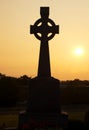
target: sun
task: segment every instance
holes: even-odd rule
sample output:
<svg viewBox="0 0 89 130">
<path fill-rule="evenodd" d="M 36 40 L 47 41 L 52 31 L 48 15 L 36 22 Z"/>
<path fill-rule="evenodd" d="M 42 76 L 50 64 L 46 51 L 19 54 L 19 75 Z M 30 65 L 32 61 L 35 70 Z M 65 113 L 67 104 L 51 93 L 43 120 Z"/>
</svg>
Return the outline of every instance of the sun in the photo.
<svg viewBox="0 0 89 130">
<path fill-rule="evenodd" d="M 80 56 L 82 56 L 84 52 L 83 48 L 79 48 L 81 47 L 77 48 L 74 50 L 75 55 Z"/>
</svg>

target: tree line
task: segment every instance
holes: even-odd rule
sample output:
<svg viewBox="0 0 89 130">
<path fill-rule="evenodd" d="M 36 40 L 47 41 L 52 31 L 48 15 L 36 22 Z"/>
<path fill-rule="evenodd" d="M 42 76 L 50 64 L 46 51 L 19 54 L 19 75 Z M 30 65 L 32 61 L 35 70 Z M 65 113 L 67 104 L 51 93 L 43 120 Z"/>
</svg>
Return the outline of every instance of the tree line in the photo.
<svg viewBox="0 0 89 130">
<path fill-rule="evenodd" d="M 7 76 L 3 74 L 0 73 L 0 107 L 6 107 L 7 105 L 7 107 L 11 106 L 15 106 L 17 101 L 20 100 L 18 98 L 19 96 L 17 95 L 20 95 L 20 91 L 24 91 L 22 90 L 18 91 L 19 86 L 22 86 L 29 85 L 29 82 L 31 78 L 25 75 L 22 76 L 18 78 L 14 77 Z"/>
<path fill-rule="evenodd" d="M 31 78 L 26 75 L 24 75 L 18 78 L 9 76 L 4 75 L 6 74 L 1 74 L 0 72 L 0 107 L 8 107 L 15 106 L 17 102 L 21 101 L 23 102 L 24 100 L 28 100 L 29 92 L 29 85 Z M 82 80 L 84 81 L 77 79 L 72 80 L 60 81 L 60 87 L 61 85 L 60 89 L 61 91 L 60 93 L 61 97 L 60 97 L 62 101 L 62 104 L 78 104 L 80 103 L 87 104 L 85 103 L 89 104 L 89 81 L 87 80 Z"/>
</svg>

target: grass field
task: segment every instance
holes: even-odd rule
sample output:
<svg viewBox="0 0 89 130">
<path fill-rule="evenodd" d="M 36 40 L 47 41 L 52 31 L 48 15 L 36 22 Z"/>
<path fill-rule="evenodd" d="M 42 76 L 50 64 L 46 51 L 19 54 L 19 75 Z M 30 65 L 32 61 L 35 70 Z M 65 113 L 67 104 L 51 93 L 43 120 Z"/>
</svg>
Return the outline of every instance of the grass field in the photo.
<svg viewBox="0 0 89 130">
<path fill-rule="evenodd" d="M 85 113 L 86 112 L 69 112 L 69 119 L 76 119 L 84 121 Z"/>
<path fill-rule="evenodd" d="M 19 115 L 17 114 L 1 114 L 0 117 L 0 125 L 1 127 L 4 122 L 6 126 L 7 127 L 18 127 L 19 117 Z M 69 114 L 69 119 L 78 119 L 84 121 L 85 112 L 71 112 L 67 113 Z"/>
<path fill-rule="evenodd" d="M 18 119 L 19 119 L 17 114 L 12 114 L 14 115 L 10 114 L 6 114 L 4 115 L 0 115 L 0 126 L 4 125 L 2 124 L 4 123 L 6 127 L 17 127 L 18 125 Z"/>
</svg>

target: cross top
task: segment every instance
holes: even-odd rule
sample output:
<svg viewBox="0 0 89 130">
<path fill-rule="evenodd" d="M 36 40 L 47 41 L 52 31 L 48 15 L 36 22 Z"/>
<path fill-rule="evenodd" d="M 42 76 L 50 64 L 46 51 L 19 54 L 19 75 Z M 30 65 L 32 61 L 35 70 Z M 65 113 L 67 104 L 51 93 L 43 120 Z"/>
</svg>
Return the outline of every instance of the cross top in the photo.
<svg viewBox="0 0 89 130">
<path fill-rule="evenodd" d="M 41 18 L 36 21 L 34 25 L 31 25 L 30 32 L 32 34 L 34 34 L 37 39 L 43 41 L 48 41 L 52 39 L 55 35 L 56 34 L 60 33 L 59 32 L 59 26 L 58 25 L 54 25 L 56 24 L 52 21 L 54 20 L 49 19 L 49 7 L 42 7 L 41 6 L 40 11 Z"/>
<path fill-rule="evenodd" d="M 50 62 L 49 50 L 48 41 L 52 39 L 55 35 L 56 34 L 60 33 L 59 32 L 59 26 L 54 24 L 53 20 L 49 19 L 49 7 L 42 7 L 41 6 L 40 11 L 41 18 L 36 21 L 35 24 L 30 26 L 30 33 L 35 35 L 36 38 L 41 41 L 40 48 L 39 62 L 38 69 L 38 77 L 51 77 Z"/>
</svg>

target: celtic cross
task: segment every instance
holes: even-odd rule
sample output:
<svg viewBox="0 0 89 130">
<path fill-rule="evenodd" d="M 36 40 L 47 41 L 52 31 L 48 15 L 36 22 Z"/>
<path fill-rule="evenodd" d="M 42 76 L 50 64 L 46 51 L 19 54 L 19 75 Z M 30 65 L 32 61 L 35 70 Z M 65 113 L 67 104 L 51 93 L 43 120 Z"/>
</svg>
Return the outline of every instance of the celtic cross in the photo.
<svg viewBox="0 0 89 130">
<path fill-rule="evenodd" d="M 50 62 L 49 54 L 49 50 L 48 41 L 52 39 L 55 35 L 56 34 L 60 33 L 59 32 L 59 26 L 54 24 L 53 20 L 49 19 L 49 7 L 42 7 L 41 6 L 40 11 L 41 18 L 36 21 L 35 24 L 30 26 L 30 33 L 35 35 L 36 38 L 41 41 L 40 50 L 39 62 L 38 71 L 38 77 L 51 77 Z"/>
</svg>

